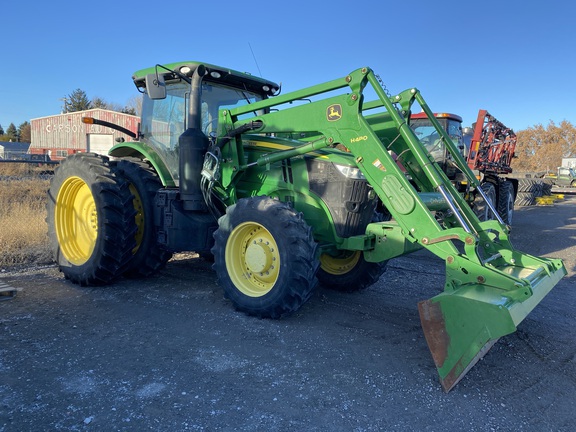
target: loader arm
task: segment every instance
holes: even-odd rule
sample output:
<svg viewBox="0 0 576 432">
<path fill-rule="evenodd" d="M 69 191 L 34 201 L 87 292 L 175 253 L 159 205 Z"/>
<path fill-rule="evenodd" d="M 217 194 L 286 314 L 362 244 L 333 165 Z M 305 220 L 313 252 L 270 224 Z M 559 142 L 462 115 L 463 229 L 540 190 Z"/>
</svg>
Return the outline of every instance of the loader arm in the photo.
<svg viewBox="0 0 576 432">
<path fill-rule="evenodd" d="M 368 224 L 366 236 L 378 241 L 363 242 L 365 260 L 374 260 L 398 255 L 413 248 L 401 246 L 392 252 L 385 251 L 393 245 L 387 241 L 386 231 L 403 236 L 405 243 L 424 247 L 446 262 L 446 282 L 442 293 L 418 304 L 423 330 L 445 390 L 449 391 L 484 354 L 498 338 L 515 331 L 517 326 L 567 272 L 561 260 L 534 257 L 515 250 L 509 240 L 509 229 L 501 220 L 480 222 L 464 198 L 457 191 L 409 126 L 408 121 L 412 104 L 417 101 L 436 129 L 458 167 L 473 185 L 479 186 L 478 181 L 447 134 L 440 125 L 417 89 L 409 89 L 395 96 L 388 96 L 371 69 L 362 67 L 343 78 L 232 110 L 222 110 L 219 115 L 219 136 L 228 138 L 222 141 L 222 190 L 227 190 L 252 166 L 264 166 L 277 161 L 297 157 L 330 146 L 343 147 L 354 156 L 356 164 L 393 217 L 395 221 Z M 264 109 L 269 113 L 252 118 L 252 133 L 267 134 L 300 133 L 307 137 L 300 146 L 293 149 L 269 153 L 248 164 L 244 159 L 242 133 L 229 139 L 231 131 L 240 130 L 245 121 L 239 119 L 240 115 Z M 379 98 L 364 104 L 364 88 L 370 85 Z M 314 101 L 296 106 L 294 101 L 316 97 Z M 333 95 L 338 89 L 346 89 L 344 94 Z M 443 203 L 439 212 L 437 202 Z M 350 240 L 343 245 L 355 244 Z"/>
</svg>

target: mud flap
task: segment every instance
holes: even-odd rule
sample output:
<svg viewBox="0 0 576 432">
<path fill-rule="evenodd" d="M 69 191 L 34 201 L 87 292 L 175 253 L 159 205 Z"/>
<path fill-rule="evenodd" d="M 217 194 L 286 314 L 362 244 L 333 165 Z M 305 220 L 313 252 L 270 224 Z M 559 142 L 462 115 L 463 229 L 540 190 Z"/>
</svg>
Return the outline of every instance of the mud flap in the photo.
<svg viewBox="0 0 576 432">
<path fill-rule="evenodd" d="M 489 350 L 499 338 L 514 332 L 519 324 L 557 283 L 567 273 L 560 261 L 553 263 L 554 271 L 548 272 L 536 270 L 539 274 L 538 280 L 531 280 L 531 295 L 523 299 L 516 298 L 504 289 L 480 284 L 468 284 L 453 291 L 443 293 L 428 300 L 420 302 L 418 306 L 424 334 L 439 374 L 441 383 L 446 392 L 450 391 L 465 375 Z"/>
</svg>

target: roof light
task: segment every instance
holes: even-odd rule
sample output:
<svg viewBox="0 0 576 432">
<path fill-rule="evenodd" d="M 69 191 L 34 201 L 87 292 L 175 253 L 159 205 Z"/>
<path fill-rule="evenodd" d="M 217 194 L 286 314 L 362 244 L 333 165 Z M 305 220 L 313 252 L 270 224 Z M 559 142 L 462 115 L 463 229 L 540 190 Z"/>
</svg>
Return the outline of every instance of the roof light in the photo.
<svg viewBox="0 0 576 432">
<path fill-rule="evenodd" d="M 434 113 L 434 116 L 437 118 L 446 118 L 450 119 L 455 120 L 461 123 L 462 122 L 462 118 L 460 116 L 450 113 Z"/>
<path fill-rule="evenodd" d="M 191 68 L 188 66 L 184 66 L 180 68 L 180 72 L 185 75 L 189 75 L 191 72 Z"/>
<path fill-rule="evenodd" d="M 211 71 L 213 72 L 210 72 L 211 77 L 212 77 L 216 79 L 217 79 L 221 78 L 221 74 L 220 73 L 216 71 Z"/>
</svg>

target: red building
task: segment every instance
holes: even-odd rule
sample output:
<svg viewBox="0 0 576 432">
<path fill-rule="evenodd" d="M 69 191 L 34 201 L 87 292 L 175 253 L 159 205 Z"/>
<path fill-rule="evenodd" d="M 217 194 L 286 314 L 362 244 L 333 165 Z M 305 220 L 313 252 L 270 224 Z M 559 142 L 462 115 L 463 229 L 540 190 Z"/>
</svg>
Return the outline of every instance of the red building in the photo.
<svg viewBox="0 0 576 432">
<path fill-rule="evenodd" d="M 140 117 L 122 113 L 97 108 L 89 110 L 31 119 L 31 143 L 29 153 L 34 154 L 48 154 L 52 160 L 60 160 L 71 154 L 79 152 L 93 152 L 107 155 L 108 150 L 115 144 L 117 139 L 132 140 L 129 136 L 110 128 L 97 125 L 84 124 L 81 117 L 90 117 L 116 124 L 137 133 Z"/>
</svg>

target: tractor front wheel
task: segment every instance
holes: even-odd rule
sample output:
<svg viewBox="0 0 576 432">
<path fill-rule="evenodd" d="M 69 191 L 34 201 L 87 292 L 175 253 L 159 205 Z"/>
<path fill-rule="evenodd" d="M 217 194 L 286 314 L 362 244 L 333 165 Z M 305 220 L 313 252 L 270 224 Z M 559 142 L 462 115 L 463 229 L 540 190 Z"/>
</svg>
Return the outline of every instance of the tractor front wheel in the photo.
<svg viewBox="0 0 576 432">
<path fill-rule="evenodd" d="M 505 223 L 509 225 L 512 225 L 515 198 L 514 195 L 514 188 L 513 184 L 509 181 L 505 181 L 500 184 L 498 203 L 498 212 Z"/>
<path fill-rule="evenodd" d="M 121 274 L 132 254 L 136 229 L 134 210 L 131 205 L 132 197 L 127 183 L 113 174 L 107 157 L 91 153 L 78 153 L 70 156 L 62 162 L 56 170 L 48 193 L 47 218 L 50 247 L 56 262 L 66 278 L 81 285 L 99 285 L 108 283 Z"/>
<path fill-rule="evenodd" d="M 474 200 L 474 211 L 478 217 L 480 221 L 483 221 L 495 219 L 495 217 L 490 208 L 480 193 L 477 194 Z M 496 204 L 496 191 L 495 187 L 492 183 L 486 182 L 481 184 L 481 188 L 494 208 Z"/>
<path fill-rule="evenodd" d="M 318 271 L 317 276 L 321 284 L 326 288 L 344 292 L 352 292 L 364 289 L 372 285 L 377 282 L 386 269 L 386 262 L 378 263 L 373 263 L 365 261 L 362 251 L 343 251 L 339 256 L 333 256 L 325 253 L 320 256 L 320 267 Z"/>
<path fill-rule="evenodd" d="M 251 315 L 268 318 L 278 318 L 295 311 L 308 300 L 317 284 L 316 273 L 318 266 L 316 255 L 317 245 L 313 238 L 311 229 L 303 219 L 302 214 L 297 212 L 287 204 L 265 196 L 241 199 L 234 205 L 228 207 L 225 215 L 219 219 L 219 227 L 214 234 L 215 242 L 212 252 L 214 256 L 214 268 L 226 297 L 230 299 L 237 309 Z"/>
</svg>

